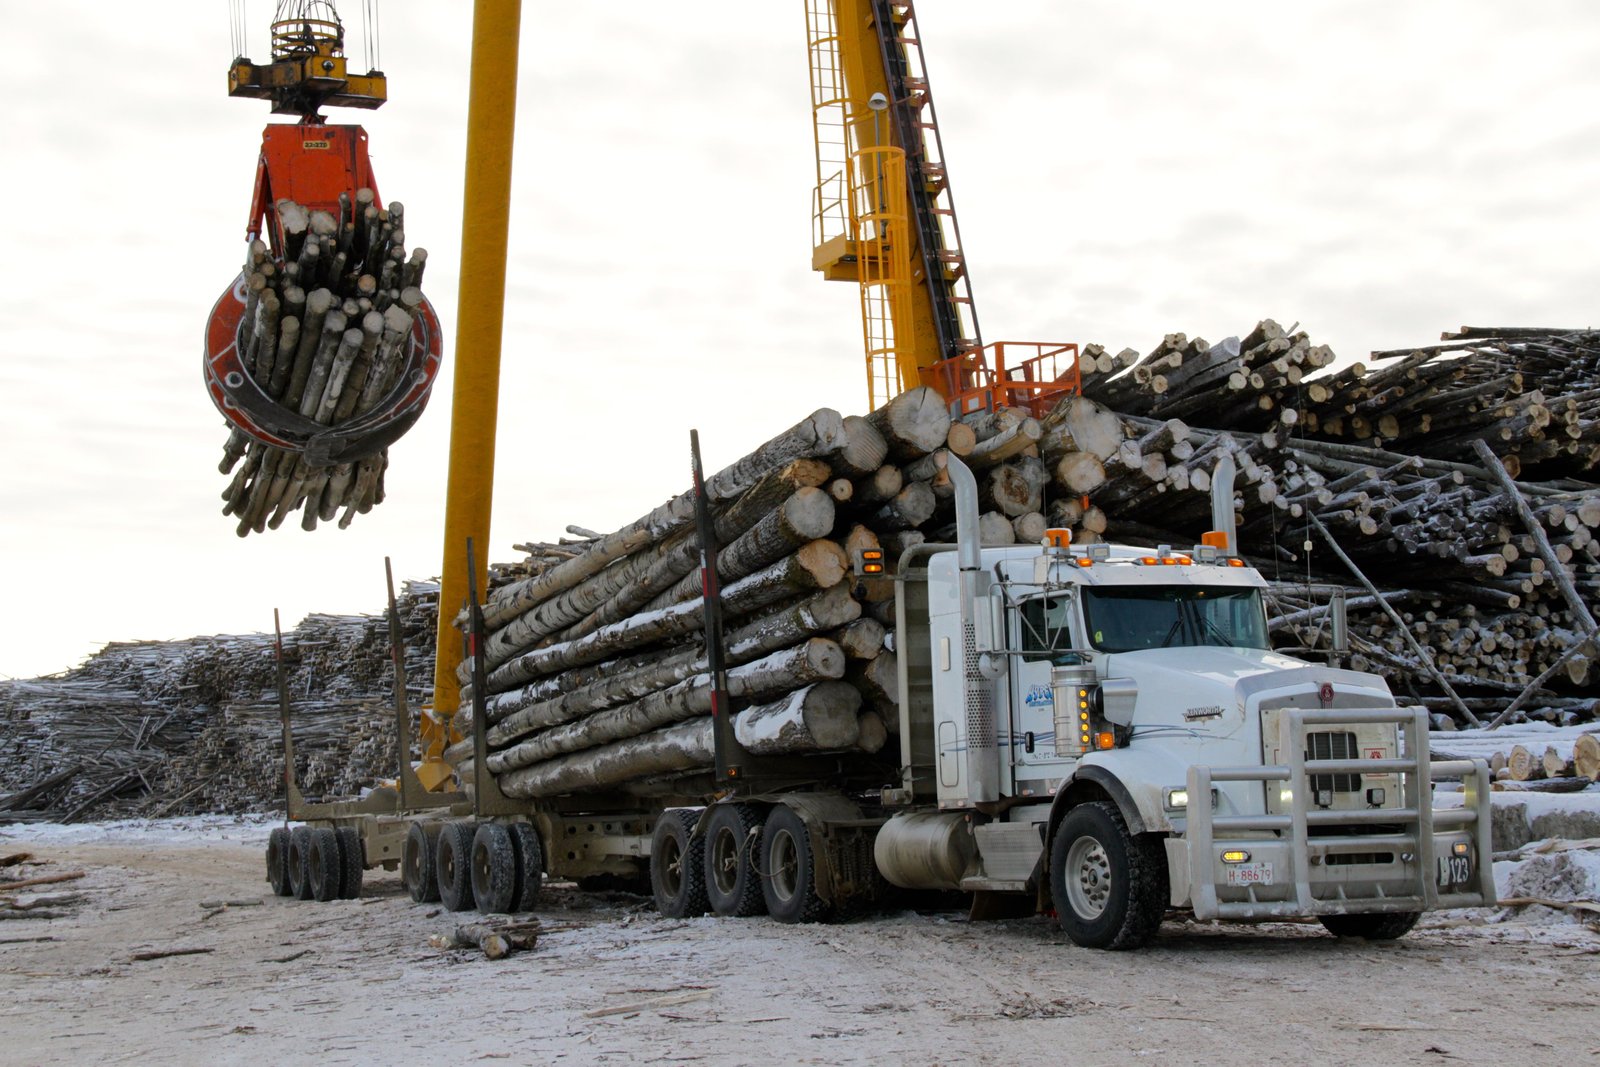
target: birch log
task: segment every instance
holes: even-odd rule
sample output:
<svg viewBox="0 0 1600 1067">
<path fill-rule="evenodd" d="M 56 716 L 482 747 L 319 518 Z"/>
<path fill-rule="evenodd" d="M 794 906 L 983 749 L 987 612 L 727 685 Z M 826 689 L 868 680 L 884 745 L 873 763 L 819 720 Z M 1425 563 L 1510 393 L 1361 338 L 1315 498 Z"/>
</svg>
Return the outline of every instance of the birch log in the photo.
<svg viewBox="0 0 1600 1067">
<path fill-rule="evenodd" d="M 500 786 L 508 796 L 527 799 L 608 787 L 624 781 L 709 767 L 715 758 L 711 720 L 701 718 L 501 775 Z M 822 682 L 797 692 L 780 701 L 747 709 L 733 719 L 736 738 L 755 755 L 781 755 L 850 748 L 859 736 L 860 693 L 844 682 Z"/>
</svg>

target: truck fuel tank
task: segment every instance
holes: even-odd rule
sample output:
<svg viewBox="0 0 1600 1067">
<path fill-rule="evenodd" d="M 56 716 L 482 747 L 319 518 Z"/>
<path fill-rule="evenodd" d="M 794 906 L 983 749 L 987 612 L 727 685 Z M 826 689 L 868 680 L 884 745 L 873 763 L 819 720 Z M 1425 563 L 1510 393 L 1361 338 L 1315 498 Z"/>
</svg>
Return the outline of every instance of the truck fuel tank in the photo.
<svg viewBox="0 0 1600 1067">
<path fill-rule="evenodd" d="M 874 860 L 882 876 L 896 886 L 909 889 L 955 890 L 961 888 L 962 879 L 976 862 L 977 850 L 968 816 L 960 812 L 918 812 L 895 815 L 879 829 L 874 846 Z"/>
</svg>

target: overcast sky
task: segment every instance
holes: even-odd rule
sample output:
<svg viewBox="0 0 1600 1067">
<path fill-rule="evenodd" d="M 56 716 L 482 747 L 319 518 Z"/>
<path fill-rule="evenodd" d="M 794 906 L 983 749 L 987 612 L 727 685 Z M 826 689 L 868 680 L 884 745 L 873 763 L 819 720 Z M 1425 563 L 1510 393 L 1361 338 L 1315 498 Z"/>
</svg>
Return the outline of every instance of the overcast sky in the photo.
<svg viewBox="0 0 1600 1067">
<path fill-rule="evenodd" d="M 1587 1 L 1322 0 L 1179 5 L 1106 0 L 920 1 L 918 14 L 985 338 L 1151 347 L 1172 330 L 1217 340 L 1268 316 L 1303 327 L 1346 359 L 1419 342 L 1464 324 L 1590 326 L 1600 274 L 1600 7 Z M 471 5 L 381 0 L 381 56 L 391 100 L 380 112 L 333 114 L 367 126 L 381 194 L 406 203 L 408 243 L 431 251 L 425 287 L 446 328 L 446 369 L 424 420 L 391 450 L 387 501 L 346 530 L 285 528 L 240 540 L 220 512 L 222 424 L 200 385 L 201 331 L 211 304 L 237 271 L 265 104 L 226 98 L 229 10 L 220 0 L 144 4 L 0 0 L 8 45 L 0 76 L 5 163 L 0 176 L 0 550 L 8 599 L 0 623 L 0 675 L 23 677 L 68 668 L 108 641 L 269 630 L 275 606 L 290 624 L 308 612 L 380 611 L 385 554 L 401 578 L 438 573 L 457 283 Z M 802 1 L 576 4 L 526 0 L 524 18 L 492 559 L 511 560 L 513 542 L 556 538 L 568 522 L 609 531 L 688 485 L 687 430 L 697 427 L 713 470 L 820 406 L 860 413 L 867 400 L 854 290 L 810 274 L 811 141 Z M 252 57 L 263 59 L 270 0 L 249 3 Z M 346 0 L 351 55 L 361 65 L 360 4 Z"/>
</svg>

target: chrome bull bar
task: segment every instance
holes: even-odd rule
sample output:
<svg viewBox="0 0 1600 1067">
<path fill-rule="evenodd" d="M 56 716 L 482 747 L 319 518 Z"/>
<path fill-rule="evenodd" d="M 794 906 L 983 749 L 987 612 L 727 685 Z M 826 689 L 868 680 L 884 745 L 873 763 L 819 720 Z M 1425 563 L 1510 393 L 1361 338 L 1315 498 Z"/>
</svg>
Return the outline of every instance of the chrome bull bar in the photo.
<svg viewBox="0 0 1600 1067">
<path fill-rule="evenodd" d="M 1489 768 L 1483 760 L 1431 761 L 1426 710 L 1395 708 L 1349 709 L 1287 708 L 1280 713 L 1281 751 L 1289 757 L 1287 765 L 1217 768 L 1193 765 L 1188 772 L 1189 809 L 1187 823 L 1189 896 L 1197 919 L 1246 919 L 1427 910 L 1494 905 Z M 1306 759 L 1307 729 L 1392 723 L 1402 728 L 1406 757 L 1383 759 Z M 1397 774 L 1404 776 L 1402 807 L 1333 811 L 1313 808 L 1311 775 Z M 1410 873 L 1403 891 L 1386 891 L 1378 881 L 1394 882 L 1392 874 L 1363 886 L 1331 878 L 1316 879 L 1314 860 L 1364 849 L 1397 853 Z M 1244 900 L 1222 899 L 1217 872 L 1221 852 L 1235 848 L 1246 850 L 1270 845 L 1287 862 L 1289 878 L 1243 888 Z M 1204 799 L 1212 796 L 1213 782 L 1288 783 L 1289 811 L 1283 814 L 1216 814 Z M 1436 883 L 1439 833 L 1470 840 L 1475 847 L 1475 887 L 1443 892 Z M 1461 808 L 1435 809 L 1431 790 L 1434 778 L 1461 778 L 1465 800 Z M 1349 827 L 1354 833 L 1310 836 L 1311 827 Z M 1360 826 L 1400 826 L 1400 833 L 1359 834 Z"/>
</svg>

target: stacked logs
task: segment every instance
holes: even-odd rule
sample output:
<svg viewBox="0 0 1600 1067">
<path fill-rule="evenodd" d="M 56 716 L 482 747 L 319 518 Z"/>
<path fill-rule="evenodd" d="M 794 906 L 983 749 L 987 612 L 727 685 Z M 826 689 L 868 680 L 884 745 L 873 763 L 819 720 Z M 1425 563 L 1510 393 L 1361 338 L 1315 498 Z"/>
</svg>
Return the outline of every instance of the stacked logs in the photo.
<svg viewBox="0 0 1600 1067">
<path fill-rule="evenodd" d="M 370 412 L 395 386 L 423 297 L 420 286 L 427 253 L 419 248 L 406 258 L 401 203 L 379 209 L 372 189 L 360 189 L 353 199 L 341 193 L 339 217 L 280 199 L 276 207 L 286 241 L 283 261 L 275 260 L 264 241 L 252 241 L 244 267 L 245 307 L 237 341 L 243 368 L 270 398 L 301 416 L 333 427 Z M 306 531 L 337 517 L 341 529 L 382 500 L 387 449 L 353 462 L 318 467 L 303 455 L 258 442 L 233 428 L 225 444 L 219 471 L 234 476 L 223 492 L 223 514 L 236 516 L 239 537 L 277 527 L 296 509 L 303 509 L 301 525 Z"/>
<path fill-rule="evenodd" d="M 1353 567 L 1364 575 L 1350 591 L 1357 665 L 1389 675 L 1395 686 L 1456 715 L 1498 707 L 1537 682 L 1533 706 L 1555 722 L 1593 715 L 1592 701 L 1583 696 L 1596 650 L 1586 643 L 1600 599 L 1600 485 L 1574 479 L 1527 481 L 1526 471 L 1554 472 L 1543 429 L 1561 424 L 1565 469 L 1587 468 L 1588 423 L 1580 415 L 1600 363 L 1600 335 L 1579 332 L 1462 330 L 1451 344 L 1404 355 L 1387 368 L 1326 371 L 1332 353 L 1266 320 L 1245 336 L 1215 345 L 1170 334 L 1146 357 L 1128 351 L 1113 359 L 1089 345 L 1083 396 L 1066 402 L 1046 420 L 1043 457 L 1058 491 L 1085 496 L 1060 500 L 1047 512 L 1053 525 L 1071 525 L 1079 542 L 1102 538 L 1185 547 L 1210 523 L 1209 474 L 1223 453 L 1234 457 L 1240 545 L 1269 576 L 1350 582 Z M 1287 595 L 1275 625 L 1288 635 L 1326 643 L 1325 605 Z M 1515 417 L 1502 410 L 1510 374 L 1542 405 L 1557 396 L 1574 420 Z M 1372 447 L 1411 433 L 1416 453 Z M 1361 422 L 1381 406 L 1397 419 L 1375 430 Z M 1393 616 L 1372 599 L 1369 580 L 1397 604 Z M 1366 445 L 1330 439 L 1353 429 Z M 1472 445 L 1474 433 L 1503 459 Z M 1460 433 L 1441 434 L 1446 413 Z"/>
<path fill-rule="evenodd" d="M 282 743 L 272 636 L 246 635 L 113 644 L 65 675 L 22 681 L 0 681 L 0 762 L 15 790 L 0 796 L 0 822 L 269 810 L 282 799 Z M 351 795 L 394 773 L 393 677 L 386 617 L 312 615 L 284 635 L 285 664 L 296 747 L 298 780 L 307 796 Z M 433 656 L 438 586 L 412 582 L 398 599 L 405 665 L 416 699 L 425 697 Z"/>
<path fill-rule="evenodd" d="M 1466 327 L 1443 336 L 1447 343 L 1422 348 L 1373 353 L 1374 367 L 1359 363 L 1328 372 L 1335 356 L 1326 345 L 1314 345 L 1303 331 L 1288 331 L 1266 319 L 1242 338 L 1229 338 L 1216 345 L 1178 333 L 1168 335 L 1146 356 L 1127 349 L 1114 358 L 1090 344 L 1082 356 L 1083 394 L 1123 414 L 1159 419 L 1178 418 L 1214 429 L 1341 442 L 1447 460 L 1472 462 L 1472 441 L 1485 439 L 1500 457 L 1514 458 L 1516 469 L 1540 478 L 1587 475 L 1600 460 L 1600 420 L 1592 415 L 1600 393 L 1600 331 Z"/>
<path fill-rule="evenodd" d="M 1486 440 L 1501 457 L 1514 458 L 1522 473 L 1539 477 L 1586 476 L 1600 461 L 1600 421 L 1592 414 L 1600 395 L 1600 333 L 1589 331 L 1546 331 L 1465 327 L 1442 336 L 1448 343 L 1419 349 L 1374 354 L 1376 358 L 1393 360 L 1380 370 L 1307 386 L 1304 433 L 1330 440 L 1353 440 L 1370 446 L 1470 462 L 1474 440 Z"/>
<path fill-rule="evenodd" d="M 855 578 L 851 563 L 861 549 L 883 549 L 889 560 L 926 539 L 949 537 L 955 512 L 947 458 L 960 454 L 979 477 L 985 543 L 1006 544 L 1042 537 L 1049 476 L 1039 448 L 1044 429 L 1036 419 L 1010 414 L 953 425 L 942 397 L 916 388 L 868 416 L 843 418 L 831 409 L 819 411 L 705 482 L 717 539 L 726 651 L 726 687 L 736 739 L 753 755 L 824 755 L 841 768 L 881 766 L 879 753 L 898 724 L 892 580 Z M 712 682 L 705 658 L 699 544 L 691 495 L 686 492 L 618 531 L 554 548 L 581 551 L 491 592 L 485 610 L 487 768 L 508 796 L 530 798 L 623 786 L 650 791 L 706 770 L 713 761 Z M 470 741 L 446 753 L 464 774 L 472 769 Z M 471 708 L 470 667 L 462 665 L 463 708 Z"/>
</svg>

